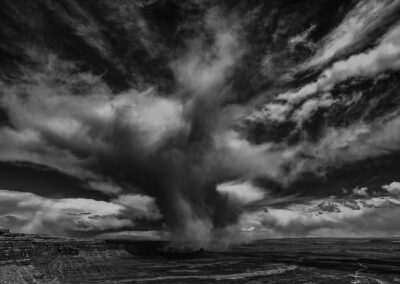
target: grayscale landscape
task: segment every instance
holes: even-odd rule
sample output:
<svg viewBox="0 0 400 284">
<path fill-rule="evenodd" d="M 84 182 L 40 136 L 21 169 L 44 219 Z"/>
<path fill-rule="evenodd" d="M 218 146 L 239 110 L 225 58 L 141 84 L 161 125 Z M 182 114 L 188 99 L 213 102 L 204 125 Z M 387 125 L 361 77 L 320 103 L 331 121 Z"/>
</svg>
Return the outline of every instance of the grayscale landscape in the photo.
<svg viewBox="0 0 400 284">
<path fill-rule="evenodd" d="M 400 283 L 400 171 L 400 0 L 0 0 L 0 283 L 125 283 L 148 282 L 171 283 Z"/>
</svg>

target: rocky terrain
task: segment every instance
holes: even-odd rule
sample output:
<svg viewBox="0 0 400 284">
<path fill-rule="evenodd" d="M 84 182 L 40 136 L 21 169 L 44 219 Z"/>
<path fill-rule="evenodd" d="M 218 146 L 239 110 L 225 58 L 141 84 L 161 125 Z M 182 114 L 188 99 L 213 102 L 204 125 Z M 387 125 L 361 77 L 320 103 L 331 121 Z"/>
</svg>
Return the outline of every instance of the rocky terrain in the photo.
<svg viewBox="0 0 400 284">
<path fill-rule="evenodd" d="M 89 251 L 99 251 L 106 250 L 107 248 L 104 242 L 99 240 L 87 240 L 55 237 L 44 235 L 29 235 L 16 233 L 12 233 L 4 229 L 0 231 L 0 261 L 20 262 L 23 263 L 24 261 L 28 262 L 33 258 L 37 258 L 50 257 L 56 255 L 78 255 L 80 250 Z"/>
<path fill-rule="evenodd" d="M 205 250 L 192 251 L 171 249 L 165 241 L 137 241 L 77 239 L 54 237 L 43 235 L 30 235 L 11 233 L 6 230 L 0 230 L 0 283 L 145 283 L 150 282 L 173 283 L 208 283 L 216 281 L 220 283 L 285 283 L 295 280 L 299 283 L 400 283 L 398 272 L 400 268 L 400 242 L 396 239 L 292 239 L 266 240 L 234 247 L 228 250 L 209 251 Z"/>
<path fill-rule="evenodd" d="M 55 237 L 44 235 L 29 235 L 16 233 L 12 233 L 4 229 L 0 231 L 0 283 L 36 283 L 59 282 L 66 278 L 69 272 L 68 265 L 80 266 L 86 255 L 95 254 L 99 256 L 107 257 L 117 255 L 121 253 L 115 245 L 111 251 L 104 240 L 89 240 L 66 238 Z M 80 276 L 74 272 L 75 276 L 71 278 Z"/>
</svg>

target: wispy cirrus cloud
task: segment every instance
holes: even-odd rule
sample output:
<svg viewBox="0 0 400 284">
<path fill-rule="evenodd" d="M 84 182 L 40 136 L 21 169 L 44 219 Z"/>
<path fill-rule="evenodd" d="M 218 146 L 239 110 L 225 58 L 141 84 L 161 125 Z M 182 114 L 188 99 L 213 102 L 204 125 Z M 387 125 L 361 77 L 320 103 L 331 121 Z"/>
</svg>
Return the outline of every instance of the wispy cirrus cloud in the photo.
<svg viewBox="0 0 400 284">
<path fill-rule="evenodd" d="M 289 103 L 297 103 L 308 98 L 309 96 L 317 94 L 323 94 L 332 90 L 335 85 L 347 79 L 354 77 L 370 77 L 385 71 L 395 70 L 400 68 L 400 25 L 396 25 L 385 34 L 378 42 L 377 46 L 363 53 L 355 54 L 344 60 L 335 61 L 332 66 L 324 70 L 319 78 L 314 82 L 307 84 L 294 92 L 292 91 L 278 95 L 277 99 L 286 101 Z"/>
<path fill-rule="evenodd" d="M 342 22 L 328 35 L 323 39 L 316 53 L 305 65 L 308 67 L 313 67 L 327 62 L 332 59 L 337 55 L 344 52 L 347 49 L 353 49 L 361 42 L 367 40 L 370 33 L 375 29 L 379 28 L 379 26 L 384 25 L 387 20 L 394 16 L 399 7 L 399 3 L 395 1 L 387 1 L 369 0 L 367 1 L 361 1 L 350 11 Z"/>
</svg>

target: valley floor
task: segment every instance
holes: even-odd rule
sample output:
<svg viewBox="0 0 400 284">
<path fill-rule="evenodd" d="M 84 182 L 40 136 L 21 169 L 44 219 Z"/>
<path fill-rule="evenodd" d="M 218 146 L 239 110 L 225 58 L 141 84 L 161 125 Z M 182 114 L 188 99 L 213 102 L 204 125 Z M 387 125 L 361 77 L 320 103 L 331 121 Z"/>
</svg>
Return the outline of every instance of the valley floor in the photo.
<svg viewBox="0 0 400 284">
<path fill-rule="evenodd" d="M 291 239 L 259 241 L 254 243 L 235 247 L 228 251 L 173 251 L 164 249 L 166 244 L 162 242 L 96 241 L 75 241 L 61 238 L 59 243 L 54 238 L 47 241 L 54 246 L 44 246 L 45 238 L 40 237 L 29 244 L 28 237 L 18 236 L 19 244 L 23 240 L 25 247 L 17 247 L 18 241 L 14 242 L 13 251 L 8 251 L 9 260 L 0 251 L 0 283 L 204 283 L 216 282 L 221 283 L 348 283 L 356 284 L 365 283 L 400 283 L 400 241 L 393 239 Z M 11 237 L 8 241 L 12 248 Z M 28 247 L 31 252 L 24 252 Z"/>
</svg>

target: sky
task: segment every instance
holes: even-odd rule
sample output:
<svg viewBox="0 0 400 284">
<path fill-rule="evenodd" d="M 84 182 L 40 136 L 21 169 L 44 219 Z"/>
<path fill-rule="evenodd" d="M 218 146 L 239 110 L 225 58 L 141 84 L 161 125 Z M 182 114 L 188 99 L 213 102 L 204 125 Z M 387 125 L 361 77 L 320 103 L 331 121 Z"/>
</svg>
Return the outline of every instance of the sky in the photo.
<svg viewBox="0 0 400 284">
<path fill-rule="evenodd" d="M 143 0 L 139 1 L 44 1 L 4 0 L 0 22 L 0 227 L 23 233 L 39 233 L 71 237 L 98 238 L 168 239 L 177 244 L 228 246 L 232 244 L 262 238 L 301 237 L 395 237 L 400 235 L 400 175 L 397 170 L 400 160 L 399 72 L 400 66 L 400 2 L 387 0 L 343 1 L 334 0 L 204 1 Z"/>
</svg>

